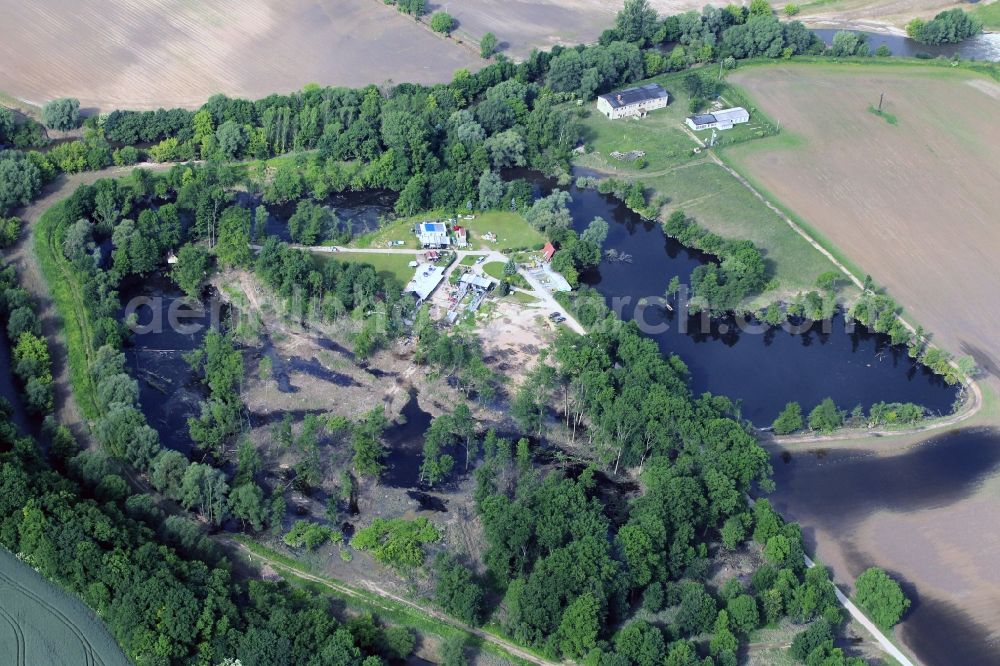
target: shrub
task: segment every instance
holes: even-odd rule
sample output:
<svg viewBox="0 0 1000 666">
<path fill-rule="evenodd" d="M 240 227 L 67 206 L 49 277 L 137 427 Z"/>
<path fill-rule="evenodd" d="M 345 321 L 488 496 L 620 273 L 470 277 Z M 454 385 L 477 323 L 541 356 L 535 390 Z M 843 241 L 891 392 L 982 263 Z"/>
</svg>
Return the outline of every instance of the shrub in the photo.
<svg viewBox="0 0 1000 666">
<path fill-rule="evenodd" d="M 437 541 L 441 535 L 430 521 L 423 517 L 412 520 L 402 518 L 392 519 L 376 518 L 371 525 L 358 531 L 350 543 L 355 549 L 371 551 L 374 558 L 381 563 L 398 568 L 420 567 L 424 560 L 423 544 Z"/>
<path fill-rule="evenodd" d="M 133 165 L 139 162 L 140 156 L 139 150 L 132 146 L 126 146 L 114 151 L 113 156 L 114 164 L 118 166 L 128 166 Z"/>
<path fill-rule="evenodd" d="M 79 100 L 72 98 L 62 98 L 53 100 L 44 106 L 42 112 L 42 120 L 46 127 L 60 131 L 66 131 L 80 127 Z"/>
<path fill-rule="evenodd" d="M 909 22 L 906 27 L 907 35 L 916 41 L 926 44 L 956 43 L 980 32 L 983 26 L 982 22 L 961 9 L 957 8 L 941 12 L 929 21 L 916 18 Z"/>
<path fill-rule="evenodd" d="M 430 23 L 431 28 L 436 32 L 448 35 L 452 31 L 454 24 L 454 20 L 452 16 L 446 12 L 438 11 L 431 16 Z"/>
<path fill-rule="evenodd" d="M 888 629 L 897 624 L 911 604 L 896 581 L 880 568 L 871 567 L 859 576 L 855 584 L 857 601 L 865 609 L 876 624 L 884 629 Z"/>
<path fill-rule="evenodd" d="M 801 429 L 803 422 L 803 418 L 801 408 L 798 403 L 793 401 L 788 403 L 773 423 L 772 427 L 775 433 L 779 435 L 786 435 Z"/>
<path fill-rule="evenodd" d="M 888 57 L 892 55 L 891 51 L 887 45 L 883 44 L 878 47 L 874 52 L 876 56 L 881 57 Z"/>
<path fill-rule="evenodd" d="M 785 15 L 790 17 L 796 15 L 800 12 L 800 8 L 798 5 L 789 3 L 785 5 L 784 10 Z"/>
<path fill-rule="evenodd" d="M 7 248 L 15 243 L 20 233 L 21 223 L 20 219 L 16 217 L 10 217 L 8 218 L 0 218 L 0 248 Z"/>
<path fill-rule="evenodd" d="M 809 413 L 809 425 L 810 429 L 825 432 L 830 432 L 840 427 L 843 423 L 843 415 L 837 408 L 831 398 L 826 398 Z"/>
<path fill-rule="evenodd" d="M 480 42 L 480 54 L 483 59 L 490 58 L 498 45 L 498 41 L 496 37 L 492 32 L 487 32 L 482 38 Z"/>
<path fill-rule="evenodd" d="M 303 547 L 307 550 L 313 550 L 328 541 L 339 542 L 342 538 L 341 533 L 327 526 L 304 520 L 297 520 L 292 528 L 283 538 L 284 544 L 294 547 Z"/>
</svg>

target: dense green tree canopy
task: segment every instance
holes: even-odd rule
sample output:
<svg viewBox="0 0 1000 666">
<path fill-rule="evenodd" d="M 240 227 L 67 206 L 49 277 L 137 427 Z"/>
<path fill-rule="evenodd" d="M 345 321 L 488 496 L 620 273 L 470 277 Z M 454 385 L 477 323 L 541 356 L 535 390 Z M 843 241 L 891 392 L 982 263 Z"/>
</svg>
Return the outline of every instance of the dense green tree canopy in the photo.
<svg viewBox="0 0 1000 666">
<path fill-rule="evenodd" d="M 911 604 L 910 600 L 904 594 L 898 583 L 882 570 L 876 567 L 871 567 L 861 574 L 855 582 L 856 597 L 859 603 L 870 615 L 876 624 L 885 629 L 889 629 L 899 621 Z"/>
<path fill-rule="evenodd" d="M 61 98 L 50 101 L 43 107 L 42 114 L 43 122 L 48 128 L 63 131 L 74 129 L 80 126 L 79 100 L 72 98 Z"/>
</svg>

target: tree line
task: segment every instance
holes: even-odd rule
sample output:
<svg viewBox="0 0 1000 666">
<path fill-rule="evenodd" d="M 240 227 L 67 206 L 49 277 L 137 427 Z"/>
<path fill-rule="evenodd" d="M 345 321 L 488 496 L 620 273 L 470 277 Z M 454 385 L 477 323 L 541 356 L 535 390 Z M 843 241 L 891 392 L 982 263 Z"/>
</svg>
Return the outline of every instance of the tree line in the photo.
<svg viewBox="0 0 1000 666">
<path fill-rule="evenodd" d="M 177 516 L 168 517 L 148 494 L 130 494 L 123 477 L 86 452 L 48 462 L 31 439 L 18 437 L 6 418 L 0 425 L 0 545 L 19 555 L 44 576 L 80 598 L 99 615 L 131 661 L 144 666 L 199 663 L 289 664 L 376 666 L 407 656 L 416 642 L 411 631 L 402 627 L 382 627 L 367 613 L 343 622 L 334 619 L 329 599 L 310 591 L 283 583 L 241 580 L 233 575 L 232 566 L 213 543 L 202 540 L 198 526 Z"/>
</svg>

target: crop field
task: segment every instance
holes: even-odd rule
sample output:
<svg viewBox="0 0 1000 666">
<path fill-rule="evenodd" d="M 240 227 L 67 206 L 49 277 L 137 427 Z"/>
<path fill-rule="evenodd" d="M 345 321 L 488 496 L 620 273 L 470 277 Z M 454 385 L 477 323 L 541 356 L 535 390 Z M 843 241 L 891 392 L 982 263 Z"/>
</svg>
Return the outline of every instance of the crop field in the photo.
<svg viewBox="0 0 1000 666">
<path fill-rule="evenodd" d="M 57 0 L 38 4 L 0 0 L 0 12 L 5 17 L 0 45 L 0 90 L 38 104 L 59 96 L 79 97 L 83 108 L 156 108 L 160 106 L 198 106 L 214 93 L 258 97 L 300 89 L 305 84 L 358 86 L 389 81 L 426 83 L 448 81 L 459 68 L 477 68 L 483 62 L 476 51 L 439 36 L 376 0 L 208 0 L 197 2 L 181 0 Z"/>
<path fill-rule="evenodd" d="M 1000 245 L 997 205 L 1000 179 L 996 158 L 1000 151 L 1000 83 L 965 70 L 907 65 L 801 65 L 750 68 L 733 76 L 783 128 L 783 135 L 726 148 L 726 156 L 751 180 L 801 218 L 819 236 L 873 276 L 919 322 L 935 334 L 935 340 L 955 353 L 972 354 L 983 368 L 995 375 L 1000 371 L 1000 336 L 994 323 L 1000 304 L 1000 277 L 995 268 L 995 254 Z M 894 125 L 867 110 L 885 92 L 885 109 L 898 120 Z"/>
<path fill-rule="evenodd" d="M 0 663 L 13 666 L 68 664 L 77 664 L 89 666 L 127 666 L 129 662 L 101 622 L 81 601 L 66 594 L 45 580 L 27 565 L 21 562 L 5 549 L 0 549 Z"/>
<path fill-rule="evenodd" d="M 953 0 L 807 0 L 799 4 L 800 12 L 795 18 L 812 23 L 852 26 L 856 29 L 869 28 L 875 30 L 883 29 L 886 24 L 902 27 L 914 17 L 930 18 L 941 11 L 957 6 Z M 772 6 L 781 7 L 784 3 L 771 2 Z"/>
</svg>

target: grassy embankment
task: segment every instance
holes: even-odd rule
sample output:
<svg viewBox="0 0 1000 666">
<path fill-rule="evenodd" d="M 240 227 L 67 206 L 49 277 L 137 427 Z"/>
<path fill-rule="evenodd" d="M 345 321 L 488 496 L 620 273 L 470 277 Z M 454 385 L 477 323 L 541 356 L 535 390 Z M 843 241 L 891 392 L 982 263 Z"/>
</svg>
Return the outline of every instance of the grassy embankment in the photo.
<svg viewBox="0 0 1000 666">
<path fill-rule="evenodd" d="M 94 353 L 92 323 L 75 271 L 62 252 L 60 233 L 57 227 L 58 209 L 65 202 L 58 202 L 41 216 L 35 227 L 35 252 L 61 322 L 68 360 L 70 383 L 83 414 L 88 418 L 96 418 L 98 410 L 90 368 Z"/>
<path fill-rule="evenodd" d="M 987 4 L 981 2 L 966 10 L 976 18 L 983 22 L 984 29 L 991 31 L 1000 31 L 1000 0 L 994 0 L 994 2 Z"/>
<path fill-rule="evenodd" d="M 647 189 L 648 197 L 664 196 L 670 198 L 661 211 L 661 220 L 676 210 L 683 210 L 702 226 L 724 238 L 750 240 L 763 251 L 772 282 L 756 301 L 761 304 L 790 297 L 815 288 L 815 280 L 821 273 L 836 269 L 831 262 L 788 226 L 785 221 L 704 152 L 693 153 L 697 145 L 690 135 L 695 134 L 704 142 L 710 138 L 710 132 L 688 133 L 683 119 L 689 114 L 689 98 L 681 88 L 682 72 L 648 79 L 664 86 L 671 95 L 671 105 L 641 119 L 609 120 L 592 109 L 582 121 L 589 152 L 575 159 L 576 166 L 593 169 L 616 178 L 641 182 Z M 717 134 L 725 142 L 757 143 L 763 140 L 759 135 L 770 133 L 770 121 L 751 104 L 751 123 Z M 632 150 L 645 150 L 648 164 L 641 169 L 637 163 L 616 160 L 609 155 L 613 151 L 626 152 Z M 732 105 L 749 104 L 740 90 L 728 85 L 722 96 Z M 794 138 L 779 135 L 766 140 L 794 145 Z"/>
</svg>

